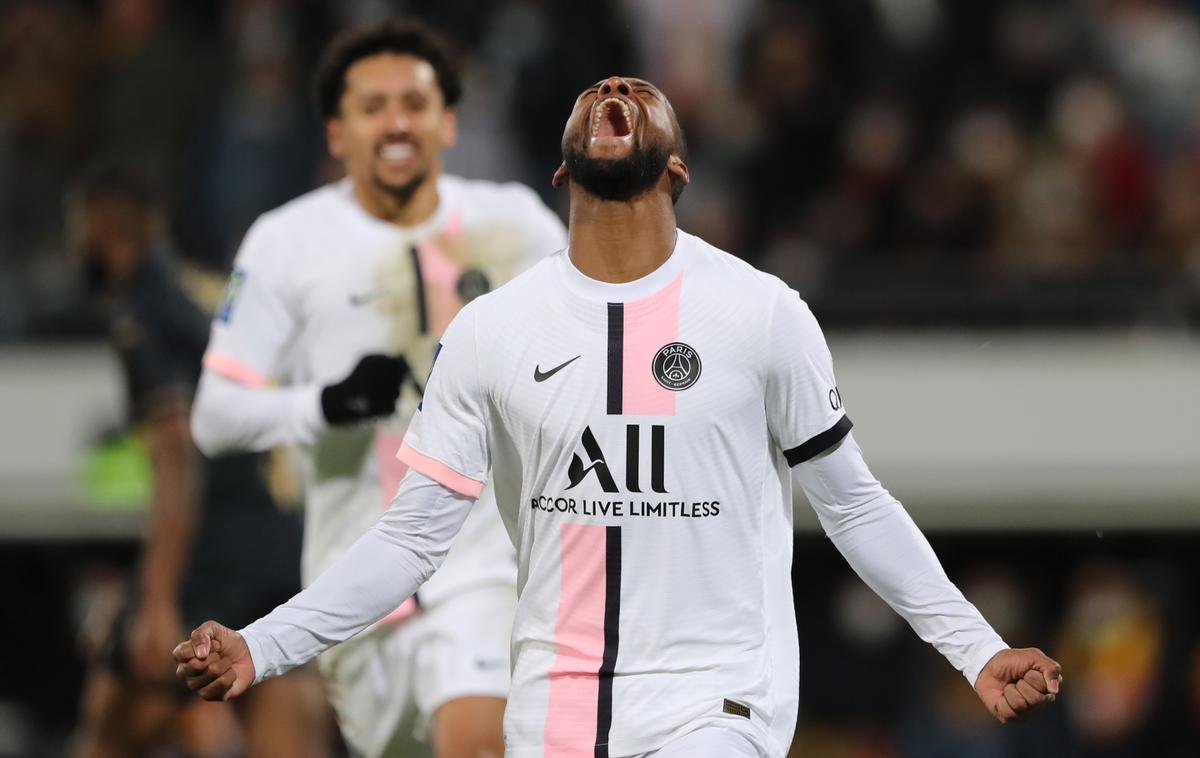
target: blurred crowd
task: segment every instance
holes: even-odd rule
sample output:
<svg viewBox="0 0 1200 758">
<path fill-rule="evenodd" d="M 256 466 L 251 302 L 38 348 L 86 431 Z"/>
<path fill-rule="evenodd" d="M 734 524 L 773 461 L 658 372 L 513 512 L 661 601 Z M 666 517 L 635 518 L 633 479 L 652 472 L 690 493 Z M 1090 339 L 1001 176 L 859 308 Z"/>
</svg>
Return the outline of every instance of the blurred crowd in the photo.
<svg viewBox="0 0 1200 758">
<path fill-rule="evenodd" d="M 1200 4 L 1192 0 L 827 0 L 823 1 L 619 0 L 567 3 L 546 0 L 232 0 L 197 4 L 170 0 L 10 0 L 0 5 L 0 340 L 79 337 L 90 328 L 78 309 L 69 233 L 62 223 L 62 200 L 74 177 L 96 159 L 130 161 L 152 178 L 172 212 L 167 220 L 181 256 L 217 272 L 228 266 L 242 233 L 257 214 L 336 176 L 308 95 L 308 77 L 320 46 L 336 29 L 389 14 L 416 14 L 451 37 L 469 68 L 460 144 L 450 155 L 450 169 L 469 176 L 525 181 L 562 208 L 549 188 L 563 123 L 577 91 L 609 72 L 635 73 L 656 82 L 671 98 L 688 135 L 693 183 L 680 204 L 681 225 L 789 280 L 829 325 L 1038 326 L 1194 326 L 1200 319 Z"/>
</svg>

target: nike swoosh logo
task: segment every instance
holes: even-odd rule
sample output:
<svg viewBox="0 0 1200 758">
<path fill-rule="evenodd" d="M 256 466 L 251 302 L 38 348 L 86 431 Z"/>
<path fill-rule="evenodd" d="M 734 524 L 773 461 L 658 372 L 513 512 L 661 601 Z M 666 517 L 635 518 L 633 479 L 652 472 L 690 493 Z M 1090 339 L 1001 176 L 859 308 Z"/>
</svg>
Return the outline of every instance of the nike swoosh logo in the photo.
<svg viewBox="0 0 1200 758">
<path fill-rule="evenodd" d="M 540 366 L 535 365 L 534 381 L 539 383 L 545 381 L 564 368 L 582 356 L 578 355 L 545 372 L 540 371 Z"/>
</svg>

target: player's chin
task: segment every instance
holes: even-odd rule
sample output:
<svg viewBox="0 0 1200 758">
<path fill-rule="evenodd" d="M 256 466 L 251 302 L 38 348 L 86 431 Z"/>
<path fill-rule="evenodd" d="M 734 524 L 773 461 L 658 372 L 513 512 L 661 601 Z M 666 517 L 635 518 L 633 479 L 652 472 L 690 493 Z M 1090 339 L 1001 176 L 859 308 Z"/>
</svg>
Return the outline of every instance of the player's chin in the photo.
<svg viewBox="0 0 1200 758">
<path fill-rule="evenodd" d="M 407 169 L 401 170 L 378 167 L 373 173 L 374 182 L 379 188 L 392 195 L 404 197 L 410 196 L 413 192 L 424 180 L 427 174 L 419 169 Z"/>
</svg>

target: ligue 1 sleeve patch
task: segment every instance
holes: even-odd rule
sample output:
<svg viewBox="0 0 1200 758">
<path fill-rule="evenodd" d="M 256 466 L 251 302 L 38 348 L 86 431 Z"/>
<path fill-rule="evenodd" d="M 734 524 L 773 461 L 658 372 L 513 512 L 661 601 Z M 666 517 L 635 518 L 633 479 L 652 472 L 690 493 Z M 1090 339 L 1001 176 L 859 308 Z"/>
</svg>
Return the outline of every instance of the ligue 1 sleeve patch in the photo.
<svg viewBox="0 0 1200 758">
<path fill-rule="evenodd" d="M 216 315 L 217 320 L 225 323 L 229 322 L 234 308 L 242 290 L 246 275 L 243 269 L 235 268 L 230 275 L 226 290 Z"/>
</svg>

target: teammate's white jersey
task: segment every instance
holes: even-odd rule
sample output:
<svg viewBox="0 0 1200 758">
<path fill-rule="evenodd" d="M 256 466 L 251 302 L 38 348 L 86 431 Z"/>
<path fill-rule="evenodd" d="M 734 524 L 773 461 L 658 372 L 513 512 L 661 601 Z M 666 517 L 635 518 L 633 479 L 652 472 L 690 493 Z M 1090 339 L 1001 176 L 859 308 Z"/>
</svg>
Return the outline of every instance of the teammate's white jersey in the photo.
<svg viewBox="0 0 1200 758">
<path fill-rule="evenodd" d="M 420 226 L 405 228 L 372 217 L 357 203 L 349 180 L 324 186 L 260 217 L 249 231 L 238 254 L 227 299 L 216 319 L 205 363 L 206 369 L 245 384 L 325 385 L 343 379 L 363 356 L 371 353 L 404 354 L 420 384 L 428 374 L 439 335 L 464 304 L 564 246 L 564 226 L 528 188 L 444 176 L 438 179 L 439 205 L 433 217 Z M 380 516 L 393 495 L 405 468 L 394 456 L 420 395 L 407 384 L 395 418 L 373 424 L 321 430 L 305 448 L 306 512 L 303 564 L 305 584 L 314 578 Z M 433 603 L 464 585 L 513 582 L 512 549 L 490 504 L 481 504 L 468 522 L 460 546 L 420 594 L 422 602 Z"/>
<path fill-rule="evenodd" d="M 667 263 L 642 280 L 610 285 L 583 277 L 563 253 L 467 308 L 445 334 L 423 403 L 399 455 L 412 468 L 466 494 L 477 494 L 491 468 L 504 525 L 518 547 L 520 599 L 513 629 L 514 668 L 505 735 L 514 751 L 544 746 L 545 755 L 581 755 L 600 743 L 617 756 L 651 750 L 667 741 L 676 729 L 714 720 L 762 731 L 760 743 L 789 744 L 798 694 L 798 647 L 791 589 L 792 503 L 789 466 L 838 443 L 851 426 L 843 412 L 824 339 L 806 305 L 781 282 L 681 231 Z"/>
</svg>

